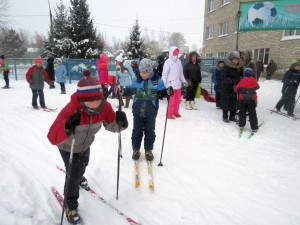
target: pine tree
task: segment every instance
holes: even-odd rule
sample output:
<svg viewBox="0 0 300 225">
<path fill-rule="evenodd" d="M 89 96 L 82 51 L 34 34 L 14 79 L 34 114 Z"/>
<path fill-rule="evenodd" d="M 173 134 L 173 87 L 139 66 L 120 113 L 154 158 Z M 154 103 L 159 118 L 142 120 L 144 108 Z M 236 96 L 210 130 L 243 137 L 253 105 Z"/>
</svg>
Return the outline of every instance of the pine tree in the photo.
<svg viewBox="0 0 300 225">
<path fill-rule="evenodd" d="M 130 33 L 129 41 L 127 44 L 127 49 L 126 49 L 128 56 L 131 52 L 131 57 L 135 59 L 137 58 L 144 57 L 146 56 L 144 44 L 144 40 L 141 37 L 140 27 L 139 27 L 138 23 L 138 19 L 136 19 L 136 22 L 132 29 Z"/>
<path fill-rule="evenodd" d="M 57 10 L 55 10 L 55 16 L 53 20 L 53 35 L 52 40 L 53 46 L 52 50 L 57 56 L 62 57 L 67 57 L 70 53 L 70 45 L 71 41 L 69 37 L 69 28 L 68 13 L 65 5 L 64 4 L 62 0 L 60 0 L 60 2 L 57 6 Z"/>
<path fill-rule="evenodd" d="M 1 52 L 8 58 L 18 57 L 22 57 L 24 53 L 26 50 L 27 49 L 23 48 L 23 40 L 21 39 L 19 34 L 13 29 L 8 29 L 10 30 L 4 29 L 2 29 L 1 32 L 2 33 L 0 43 Z"/>
<path fill-rule="evenodd" d="M 71 0 L 71 4 L 69 20 L 70 25 L 69 28 L 69 36 L 70 40 L 69 42 L 70 52 L 68 56 L 70 58 L 92 58 L 97 56 L 102 49 L 103 45 L 99 39 L 97 35 L 96 30 L 93 25 L 93 21 L 90 17 L 90 14 L 88 6 L 86 3 L 86 0 Z"/>
</svg>

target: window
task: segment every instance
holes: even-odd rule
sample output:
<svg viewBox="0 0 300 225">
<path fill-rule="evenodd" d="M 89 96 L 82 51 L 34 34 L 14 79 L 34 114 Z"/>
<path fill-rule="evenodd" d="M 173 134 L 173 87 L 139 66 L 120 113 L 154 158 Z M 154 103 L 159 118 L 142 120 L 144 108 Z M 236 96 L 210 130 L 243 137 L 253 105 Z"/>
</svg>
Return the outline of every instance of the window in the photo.
<svg viewBox="0 0 300 225">
<path fill-rule="evenodd" d="M 209 26 L 210 27 L 207 27 L 206 32 L 207 36 L 206 34 L 207 39 L 210 39 L 214 37 L 214 26 Z"/>
<path fill-rule="evenodd" d="M 221 2 L 223 3 L 221 4 L 222 6 L 226 4 L 230 3 L 230 0 L 222 0 Z"/>
<path fill-rule="evenodd" d="M 220 24 L 220 31 L 219 35 L 227 35 L 228 33 L 229 25 L 228 21 L 226 21 Z"/>
<path fill-rule="evenodd" d="M 206 58 L 212 58 L 213 57 L 213 53 L 206 53 Z"/>
<path fill-rule="evenodd" d="M 253 52 L 254 53 L 253 56 L 253 60 L 256 61 L 259 59 L 261 59 L 262 60 L 264 64 L 268 64 L 269 52 L 269 48 L 265 48 L 261 49 L 254 49 Z"/>
<path fill-rule="evenodd" d="M 216 0 L 209 0 L 209 12 L 211 12 L 215 10 L 216 8 Z"/>
<path fill-rule="evenodd" d="M 300 35 L 300 30 L 285 30 L 284 32 L 284 36 L 296 36 Z"/>
<path fill-rule="evenodd" d="M 218 52 L 218 56 L 217 54 L 218 58 L 226 58 L 227 54 L 227 52 Z"/>
</svg>

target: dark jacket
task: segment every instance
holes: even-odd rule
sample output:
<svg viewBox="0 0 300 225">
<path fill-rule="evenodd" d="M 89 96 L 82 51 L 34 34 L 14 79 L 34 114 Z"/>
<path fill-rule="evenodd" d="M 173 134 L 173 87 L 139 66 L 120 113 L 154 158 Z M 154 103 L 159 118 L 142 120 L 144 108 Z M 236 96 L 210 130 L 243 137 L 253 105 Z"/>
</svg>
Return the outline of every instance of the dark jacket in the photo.
<svg viewBox="0 0 300 225">
<path fill-rule="evenodd" d="M 212 79 L 211 77 L 213 84 L 214 82 L 214 89 L 217 93 L 218 92 L 220 91 L 221 79 L 221 72 L 222 68 L 220 68 L 217 66 L 213 68 L 212 71 Z"/>
<path fill-rule="evenodd" d="M 300 71 L 296 70 L 287 70 L 285 74 L 282 81 L 283 82 L 282 93 L 283 94 L 287 94 L 296 95 L 297 91 L 300 81 Z"/>
<path fill-rule="evenodd" d="M 53 57 L 49 57 L 47 61 L 48 64 L 47 65 L 46 70 L 48 74 L 49 78 L 51 81 L 55 81 L 55 77 L 54 64 L 54 59 Z"/>
<path fill-rule="evenodd" d="M 200 82 L 201 84 L 202 78 L 201 73 L 201 69 L 199 64 L 200 62 L 198 58 L 197 59 L 195 65 L 191 60 L 193 54 L 198 54 L 195 52 L 191 52 L 189 55 L 189 60 L 185 65 L 183 71 L 184 76 L 188 83 Z"/>
<path fill-rule="evenodd" d="M 272 59 L 269 64 L 267 66 L 266 70 L 267 74 L 271 74 L 270 75 L 274 74 L 277 69 L 277 65 Z"/>
<path fill-rule="evenodd" d="M 220 87 L 221 97 L 220 105 L 221 109 L 229 111 L 232 111 L 236 110 L 237 96 L 237 95 L 234 91 L 233 87 L 239 82 L 242 77 L 243 71 L 243 64 L 241 63 L 235 66 L 231 62 L 227 57 L 224 61 L 225 65 L 221 72 L 221 83 Z"/>
<path fill-rule="evenodd" d="M 264 65 L 262 61 L 257 61 L 256 64 L 257 69 L 257 73 L 258 77 L 263 71 L 264 73 Z"/>
</svg>

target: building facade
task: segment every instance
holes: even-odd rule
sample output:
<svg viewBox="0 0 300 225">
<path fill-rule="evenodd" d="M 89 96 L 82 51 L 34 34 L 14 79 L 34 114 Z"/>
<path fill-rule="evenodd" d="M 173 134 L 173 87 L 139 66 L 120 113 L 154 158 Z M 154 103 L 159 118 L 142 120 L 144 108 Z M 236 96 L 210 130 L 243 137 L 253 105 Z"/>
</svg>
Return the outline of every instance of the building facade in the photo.
<svg viewBox="0 0 300 225">
<path fill-rule="evenodd" d="M 237 29 L 239 8 L 240 2 L 249 2 L 249 0 L 205 0 L 204 29 L 203 48 L 202 52 L 204 57 L 212 57 L 221 58 L 225 57 L 238 46 L 239 51 L 248 50 L 252 51 L 254 61 L 261 58 L 266 66 L 271 58 L 277 63 L 279 71 L 289 68 L 292 60 L 300 58 L 300 30 L 263 31 L 239 32 L 237 39 Z M 252 0 L 253 2 L 257 2 L 258 0 Z"/>
</svg>

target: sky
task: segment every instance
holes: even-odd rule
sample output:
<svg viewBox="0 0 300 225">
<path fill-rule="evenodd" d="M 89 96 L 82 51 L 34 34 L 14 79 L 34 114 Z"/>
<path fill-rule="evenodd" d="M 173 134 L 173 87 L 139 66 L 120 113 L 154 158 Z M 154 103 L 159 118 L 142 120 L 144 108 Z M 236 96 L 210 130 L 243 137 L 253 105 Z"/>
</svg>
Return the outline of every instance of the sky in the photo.
<svg viewBox="0 0 300 225">
<path fill-rule="evenodd" d="M 113 36 L 122 41 L 129 35 L 136 18 L 138 17 L 143 36 L 146 27 L 151 38 L 152 33 L 157 37 L 160 31 L 171 32 L 181 32 L 185 37 L 189 46 L 196 44 L 199 49 L 202 45 L 203 36 L 204 10 L 204 0 L 170 0 L 166 1 L 158 0 L 131 0 L 119 1 L 87 0 L 91 14 L 95 26 L 104 36 L 108 43 L 112 43 L 111 41 Z M 23 29 L 27 30 L 32 34 L 36 32 L 46 35 L 50 25 L 48 0 L 9 0 L 9 8 L 8 13 L 10 16 L 10 26 L 15 29 Z M 55 15 L 54 10 L 59 0 L 49 0 L 50 5 L 53 15 Z M 63 0 L 66 6 L 70 6 L 70 0 Z"/>
<path fill-rule="evenodd" d="M 248 120 L 242 137 L 238 139 L 238 126 L 234 123 L 223 123 L 222 118 L 222 111 L 217 109 L 214 103 L 204 102 L 203 97 L 195 100 L 198 110 L 186 110 L 184 100 L 180 105 L 181 118 L 167 121 L 165 137 L 163 141 L 167 103 L 166 99 L 159 101 L 159 109 L 156 121 L 156 138 L 153 151 L 154 156 L 153 169 L 155 191 L 149 190 L 148 185 L 147 165 L 145 161 L 143 144 L 141 150 L 140 169 L 141 185 L 139 189 L 134 188 L 134 164 L 131 158 L 132 152 L 131 138 L 133 125 L 132 100 L 129 108 L 123 109 L 129 121 L 129 127 L 122 132 L 122 157 L 120 164 L 119 201 L 116 197 L 118 134 L 107 131 L 102 127 L 97 134 L 91 148 L 89 164 L 86 169 L 85 175 L 92 189 L 111 205 L 135 221 L 144 225 L 300 225 L 300 159 L 299 144 L 300 122 L 277 114 L 271 114 L 266 108 L 273 108 L 281 95 L 282 82 L 278 80 L 266 80 L 262 77 L 259 83 L 257 112 L 259 121 L 265 122 L 251 140 L 247 139 L 250 129 Z M 69 102 L 71 94 L 76 91 L 77 81 L 66 85 L 67 94 L 62 95 L 58 86 L 54 89 L 44 88 L 46 106 L 58 109 L 54 112 L 46 112 L 42 110 L 32 110 L 31 105 L 32 92 L 23 76 L 16 81 L 11 75 L 10 89 L 0 89 L 0 113 L 1 117 L 0 140 L 0 211 L 1 225 L 48 225 L 59 224 L 62 211 L 51 192 L 51 186 L 55 186 L 62 195 L 64 183 L 64 174 L 56 169 L 56 165 L 63 167 L 63 162 L 56 146 L 51 145 L 47 138 L 47 134 L 51 125 L 64 106 Z M 85 225 L 130 225 L 126 220 L 97 198 L 93 198 L 88 192 L 81 190 L 78 209 Z M 118 99 L 108 99 L 114 110 L 117 110 Z M 162 163 L 164 167 L 158 167 L 162 145 L 164 143 Z M 295 106 L 295 114 L 300 117 L 300 103 Z M 24 74 L 21 69 L 17 74 Z"/>
</svg>

